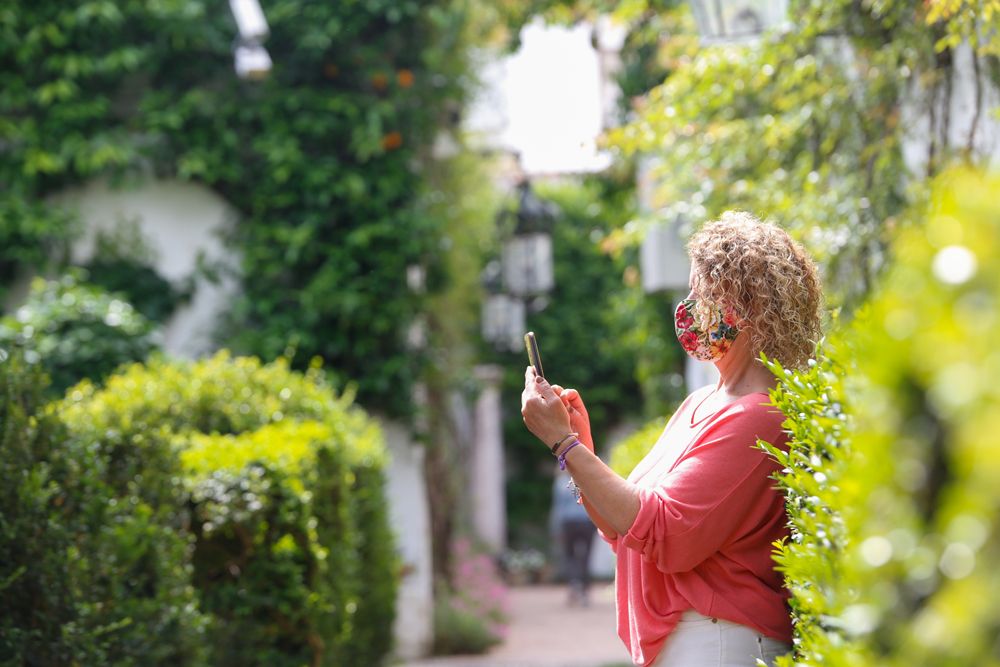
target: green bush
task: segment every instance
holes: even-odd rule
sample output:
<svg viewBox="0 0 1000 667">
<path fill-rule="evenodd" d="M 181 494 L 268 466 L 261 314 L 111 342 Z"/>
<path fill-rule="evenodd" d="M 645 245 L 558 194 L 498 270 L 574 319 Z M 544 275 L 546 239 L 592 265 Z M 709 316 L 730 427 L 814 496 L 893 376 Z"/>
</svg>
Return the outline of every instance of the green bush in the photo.
<svg viewBox="0 0 1000 667">
<path fill-rule="evenodd" d="M 109 463 L 100 451 L 68 436 L 53 412 L 41 409 L 45 382 L 37 365 L 25 364 L 17 355 L 0 366 L 0 567 L 0 664 L 55 665 L 204 664 L 203 619 L 197 609 L 197 599 L 189 583 L 188 540 L 169 527 L 169 521 L 135 494 L 136 483 L 120 494 L 104 482 Z"/>
<path fill-rule="evenodd" d="M 779 548 L 777 557 L 791 589 L 796 620 L 796 658 L 781 664 L 841 666 L 997 665 L 1000 575 L 1000 538 L 996 518 L 1000 503 L 1000 397 L 995 389 L 1000 355 L 984 338 L 996 327 L 1000 308 L 1000 211 L 996 197 L 1000 178 L 955 171 L 937 180 L 931 205 L 894 242 L 894 258 L 878 290 L 844 337 L 804 374 L 786 374 L 775 368 L 783 382 L 774 397 L 787 416 L 793 439 L 789 455 L 774 452 L 787 468 L 780 480 L 788 490 L 793 539 Z"/>
<path fill-rule="evenodd" d="M 0 475 L 0 595 L 4 601 L 0 608 L 0 661 L 4 664 L 29 664 L 30 659 L 39 664 L 58 664 L 67 661 L 73 647 L 62 635 L 61 629 L 76 617 L 70 587 L 66 575 L 65 555 L 70 543 L 70 532 L 60 517 L 58 483 L 53 478 L 51 458 L 59 438 L 57 424 L 51 419 L 35 419 L 34 415 L 43 401 L 41 394 L 44 381 L 37 366 L 27 365 L 16 355 L 0 364 Z"/>
<path fill-rule="evenodd" d="M 203 610 L 213 618 L 208 633 L 212 665 L 379 664 L 390 648 L 398 570 L 383 491 L 384 452 L 379 428 L 347 398 L 335 396 L 315 365 L 307 374 L 294 373 L 283 360 L 267 364 L 222 353 L 198 363 L 153 360 L 145 366 L 136 364 L 109 378 L 104 389 L 85 383 L 71 390 L 57 409 L 77 440 L 99 447 L 108 462 L 107 478 L 119 489 L 133 487 L 152 506 L 189 507 L 186 528 L 193 542 L 193 579 Z"/>
<path fill-rule="evenodd" d="M 609 466 L 618 474 L 623 477 L 627 477 L 641 460 L 651 449 L 662 433 L 668 421 L 668 417 L 658 417 L 648 422 L 635 432 L 616 444 L 610 455 Z"/>
<path fill-rule="evenodd" d="M 121 364 L 144 359 L 155 347 L 153 325 L 125 301 L 94 286 L 81 283 L 79 274 L 67 274 L 56 280 L 34 279 L 27 301 L 14 314 L 0 321 L 0 343 L 24 348 L 28 362 L 41 363 L 51 378 L 51 392 L 59 394 L 85 377 L 99 382 Z"/>
</svg>

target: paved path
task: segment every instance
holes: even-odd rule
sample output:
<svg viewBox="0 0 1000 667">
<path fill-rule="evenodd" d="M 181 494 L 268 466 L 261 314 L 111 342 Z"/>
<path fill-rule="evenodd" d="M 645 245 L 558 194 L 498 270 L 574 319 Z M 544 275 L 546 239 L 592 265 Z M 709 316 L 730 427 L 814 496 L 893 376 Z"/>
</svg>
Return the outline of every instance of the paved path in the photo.
<svg viewBox="0 0 1000 667">
<path fill-rule="evenodd" d="M 483 656 L 458 656 L 431 658 L 415 662 L 405 663 L 405 667 L 624 667 L 631 664 L 623 645 L 615 633 L 614 588 L 609 584 L 596 584 L 591 591 L 591 604 L 587 607 L 567 607 L 567 590 L 565 586 L 536 586 L 512 588 L 510 592 L 512 617 L 506 641 Z"/>
</svg>

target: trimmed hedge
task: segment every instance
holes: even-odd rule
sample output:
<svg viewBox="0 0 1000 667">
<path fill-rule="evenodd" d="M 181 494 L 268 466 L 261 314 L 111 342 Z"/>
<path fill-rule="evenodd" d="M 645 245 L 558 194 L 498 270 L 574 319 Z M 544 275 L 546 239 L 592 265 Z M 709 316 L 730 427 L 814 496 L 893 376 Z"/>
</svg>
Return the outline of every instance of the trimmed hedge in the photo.
<svg viewBox="0 0 1000 667">
<path fill-rule="evenodd" d="M 61 636 L 60 628 L 75 617 L 68 580 L 64 575 L 63 556 L 70 542 L 70 532 L 61 519 L 58 505 L 58 488 L 51 458 L 59 426 L 51 420 L 32 418 L 43 400 L 40 392 L 45 383 L 39 369 L 16 356 L 0 363 L 0 519 L 0 595 L 4 601 L 0 608 L 0 664 L 29 664 L 31 658 L 41 663 L 57 664 L 66 661 L 72 649 Z"/>
<path fill-rule="evenodd" d="M 293 372 L 282 359 L 269 365 L 223 353 L 196 363 L 154 359 L 144 366 L 135 364 L 110 377 L 102 389 L 84 381 L 50 409 L 64 421 L 78 447 L 99 452 L 106 481 L 118 497 L 149 506 L 150 530 L 171 529 L 191 543 L 188 555 L 172 553 L 177 562 L 190 562 L 201 610 L 211 618 L 206 639 L 212 665 L 319 665 L 378 664 L 390 650 L 398 567 L 383 492 L 384 451 L 379 428 L 347 398 L 334 396 L 316 365 L 305 374 Z"/>
<path fill-rule="evenodd" d="M 796 657 L 783 659 L 780 665 L 823 665 L 827 667 L 997 665 L 997 638 L 1000 627 L 1000 570 L 1000 531 L 996 519 L 1000 504 L 1000 398 L 996 388 L 1000 355 L 986 338 L 1000 317 L 1000 179 L 959 170 L 937 179 L 931 204 L 894 242 L 895 257 L 879 289 L 847 332 L 804 374 L 787 374 L 774 366 L 783 381 L 774 396 L 794 436 L 789 454 L 772 451 L 787 468 L 780 480 L 787 490 L 794 538 L 779 548 L 777 558 L 791 590 L 796 627 Z"/>
<path fill-rule="evenodd" d="M 54 412 L 42 409 L 47 382 L 37 365 L 27 364 L 16 354 L 0 366 L 0 593 L 0 664 L 53 665 L 205 664 L 204 624 L 190 580 L 189 539 L 170 527 L 170 508 L 156 509 L 135 493 L 138 483 L 116 492 L 105 480 L 111 463 L 100 450 L 69 437 Z"/>
</svg>

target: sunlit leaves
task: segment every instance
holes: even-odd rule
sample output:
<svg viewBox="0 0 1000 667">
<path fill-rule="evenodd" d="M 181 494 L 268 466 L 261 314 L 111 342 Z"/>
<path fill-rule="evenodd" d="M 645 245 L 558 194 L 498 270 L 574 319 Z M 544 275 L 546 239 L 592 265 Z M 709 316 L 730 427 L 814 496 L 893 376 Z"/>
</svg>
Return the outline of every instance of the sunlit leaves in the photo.
<svg viewBox="0 0 1000 667">
<path fill-rule="evenodd" d="M 776 559 L 787 580 L 797 621 L 796 665 L 905 666 L 909 665 L 998 664 L 994 645 L 1000 609 L 993 594 L 1000 584 L 994 562 L 1000 555 L 1000 537 L 993 519 L 1000 508 L 1000 467 L 997 462 L 1000 400 L 991 380 L 1000 366 L 1000 356 L 981 342 L 983 329 L 996 326 L 1000 304 L 998 180 L 970 172 L 952 172 L 937 180 L 931 206 L 914 211 L 912 224 L 894 239 L 894 258 L 874 296 L 834 346 L 823 346 L 815 364 L 799 375 L 772 366 L 782 383 L 772 396 L 787 416 L 793 443 L 790 453 L 770 450 L 786 468 L 779 481 L 787 491 L 793 539 L 779 547 Z"/>
</svg>

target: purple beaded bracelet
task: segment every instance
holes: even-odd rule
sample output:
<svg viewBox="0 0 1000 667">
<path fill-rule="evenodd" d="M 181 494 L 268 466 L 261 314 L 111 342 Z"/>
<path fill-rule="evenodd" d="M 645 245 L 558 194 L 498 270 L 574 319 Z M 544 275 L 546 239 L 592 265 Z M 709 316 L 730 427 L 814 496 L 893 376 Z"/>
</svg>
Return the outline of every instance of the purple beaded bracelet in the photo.
<svg viewBox="0 0 1000 667">
<path fill-rule="evenodd" d="M 575 439 L 560 455 L 559 453 L 558 459 L 560 470 L 566 470 L 566 457 L 569 451 L 570 451 L 575 447 L 582 444 L 579 439 Z"/>
</svg>

